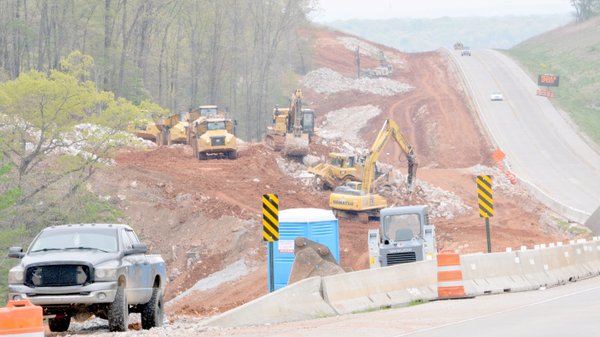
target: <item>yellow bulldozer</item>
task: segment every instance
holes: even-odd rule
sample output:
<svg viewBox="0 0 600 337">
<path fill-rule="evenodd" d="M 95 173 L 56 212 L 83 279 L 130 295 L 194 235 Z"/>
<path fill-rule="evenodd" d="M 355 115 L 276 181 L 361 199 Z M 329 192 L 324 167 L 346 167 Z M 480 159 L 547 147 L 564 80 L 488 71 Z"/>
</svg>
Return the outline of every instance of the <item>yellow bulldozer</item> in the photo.
<svg viewBox="0 0 600 337">
<path fill-rule="evenodd" d="M 318 164 L 309 168 L 308 171 L 318 177 L 322 182 L 324 188 L 333 189 L 338 186 L 343 185 L 350 181 L 361 181 L 364 170 L 364 157 L 358 156 L 353 154 L 333 152 L 329 154 L 327 162 Z"/>
<path fill-rule="evenodd" d="M 412 185 L 415 178 L 417 165 L 415 159 L 415 154 L 412 146 L 408 144 L 404 136 L 401 132 L 397 124 L 392 120 L 388 118 L 384 123 L 364 162 L 364 170 L 362 176 L 362 181 L 352 181 L 348 182 L 344 185 L 336 187 L 329 197 L 329 205 L 337 216 L 349 218 L 357 217 L 363 222 L 368 222 L 369 218 L 379 218 L 379 211 L 383 208 L 387 207 L 387 200 L 382 196 L 373 191 L 373 184 L 376 168 L 376 162 L 381 152 L 391 136 L 399 146 L 405 155 L 408 162 L 408 174 L 407 178 L 408 190 L 412 190 Z"/>
<path fill-rule="evenodd" d="M 310 139 L 314 131 L 314 110 L 303 107 L 303 98 L 301 89 L 297 89 L 292 96 L 288 108 L 274 107 L 272 125 L 268 126 L 266 132 L 265 141 L 268 147 L 275 151 L 282 151 L 284 155 L 288 156 L 301 157 L 308 154 Z"/>
</svg>

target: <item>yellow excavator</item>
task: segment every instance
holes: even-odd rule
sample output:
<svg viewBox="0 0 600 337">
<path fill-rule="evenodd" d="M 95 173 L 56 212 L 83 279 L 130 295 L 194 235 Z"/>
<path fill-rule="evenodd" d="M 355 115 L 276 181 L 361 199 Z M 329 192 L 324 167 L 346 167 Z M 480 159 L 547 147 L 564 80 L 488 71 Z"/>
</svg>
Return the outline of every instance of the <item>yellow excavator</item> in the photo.
<svg viewBox="0 0 600 337">
<path fill-rule="evenodd" d="M 283 154 L 287 156 L 301 157 L 308 154 L 310 138 L 314 131 L 314 110 L 307 108 L 303 108 L 302 98 L 302 91 L 298 88 L 291 97 L 289 108 L 274 108 L 273 113 L 273 124 L 267 127 L 265 140 L 268 147 L 275 151 L 283 151 Z"/>
<path fill-rule="evenodd" d="M 329 198 L 329 205 L 337 216 L 350 218 L 357 217 L 364 223 L 368 222 L 370 217 L 379 218 L 379 211 L 383 208 L 387 207 L 387 200 L 382 196 L 373 192 L 373 183 L 377 159 L 391 136 L 399 146 L 405 155 L 408 162 L 408 170 L 407 183 L 409 191 L 411 191 L 416 172 L 417 165 L 415 159 L 415 154 L 412 146 L 408 144 L 404 136 L 401 132 L 397 124 L 391 119 L 387 119 L 384 123 L 365 160 L 362 178 L 362 182 L 352 181 L 336 188 Z"/>
</svg>

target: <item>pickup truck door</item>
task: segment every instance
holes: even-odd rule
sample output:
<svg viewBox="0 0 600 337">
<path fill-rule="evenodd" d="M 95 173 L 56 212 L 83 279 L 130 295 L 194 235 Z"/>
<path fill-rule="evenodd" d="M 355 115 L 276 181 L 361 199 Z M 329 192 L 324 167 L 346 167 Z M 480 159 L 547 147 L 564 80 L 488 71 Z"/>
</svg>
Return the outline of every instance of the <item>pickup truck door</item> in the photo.
<svg viewBox="0 0 600 337">
<path fill-rule="evenodd" d="M 123 263 L 127 268 L 127 290 L 126 290 L 128 302 L 130 304 L 146 303 L 150 299 L 152 292 L 152 284 L 149 265 L 145 254 L 131 254 L 123 257 Z M 125 250 L 133 248 L 133 243 L 139 243 L 139 240 L 131 230 L 123 229 L 121 235 Z"/>
</svg>

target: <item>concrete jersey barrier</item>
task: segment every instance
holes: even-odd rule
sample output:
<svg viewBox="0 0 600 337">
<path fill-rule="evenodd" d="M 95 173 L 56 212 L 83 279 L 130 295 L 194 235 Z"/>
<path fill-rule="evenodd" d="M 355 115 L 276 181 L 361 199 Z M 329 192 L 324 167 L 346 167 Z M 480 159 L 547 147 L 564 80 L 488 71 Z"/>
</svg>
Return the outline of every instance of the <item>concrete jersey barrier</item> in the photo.
<svg viewBox="0 0 600 337">
<path fill-rule="evenodd" d="M 206 321 L 204 325 L 227 327 L 296 321 L 407 305 L 413 301 L 437 299 L 437 260 L 417 262 L 323 277 L 314 277 L 297 282 Z M 600 275 L 600 242 L 596 238 L 590 242 L 573 242 L 569 245 L 539 246 L 535 249 L 500 253 L 462 255 L 460 259 L 466 297 L 507 292 L 525 291 L 554 286 L 581 279 Z"/>
</svg>

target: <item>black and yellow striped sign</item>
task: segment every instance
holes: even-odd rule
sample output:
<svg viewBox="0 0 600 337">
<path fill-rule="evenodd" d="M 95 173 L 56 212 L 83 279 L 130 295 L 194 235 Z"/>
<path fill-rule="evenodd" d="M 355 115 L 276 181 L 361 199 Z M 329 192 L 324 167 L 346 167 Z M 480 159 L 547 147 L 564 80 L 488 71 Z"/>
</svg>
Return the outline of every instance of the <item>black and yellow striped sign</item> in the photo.
<svg viewBox="0 0 600 337">
<path fill-rule="evenodd" d="M 480 176 L 477 176 L 477 183 L 478 197 L 479 211 L 480 217 L 488 218 L 494 215 L 493 203 L 492 188 L 492 176 L 488 175 L 484 175 Z"/>
<path fill-rule="evenodd" d="M 271 242 L 279 240 L 279 231 L 278 208 L 279 203 L 277 194 L 266 194 L 262 196 L 263 212 L 263 240 Z"/>
</svg>

